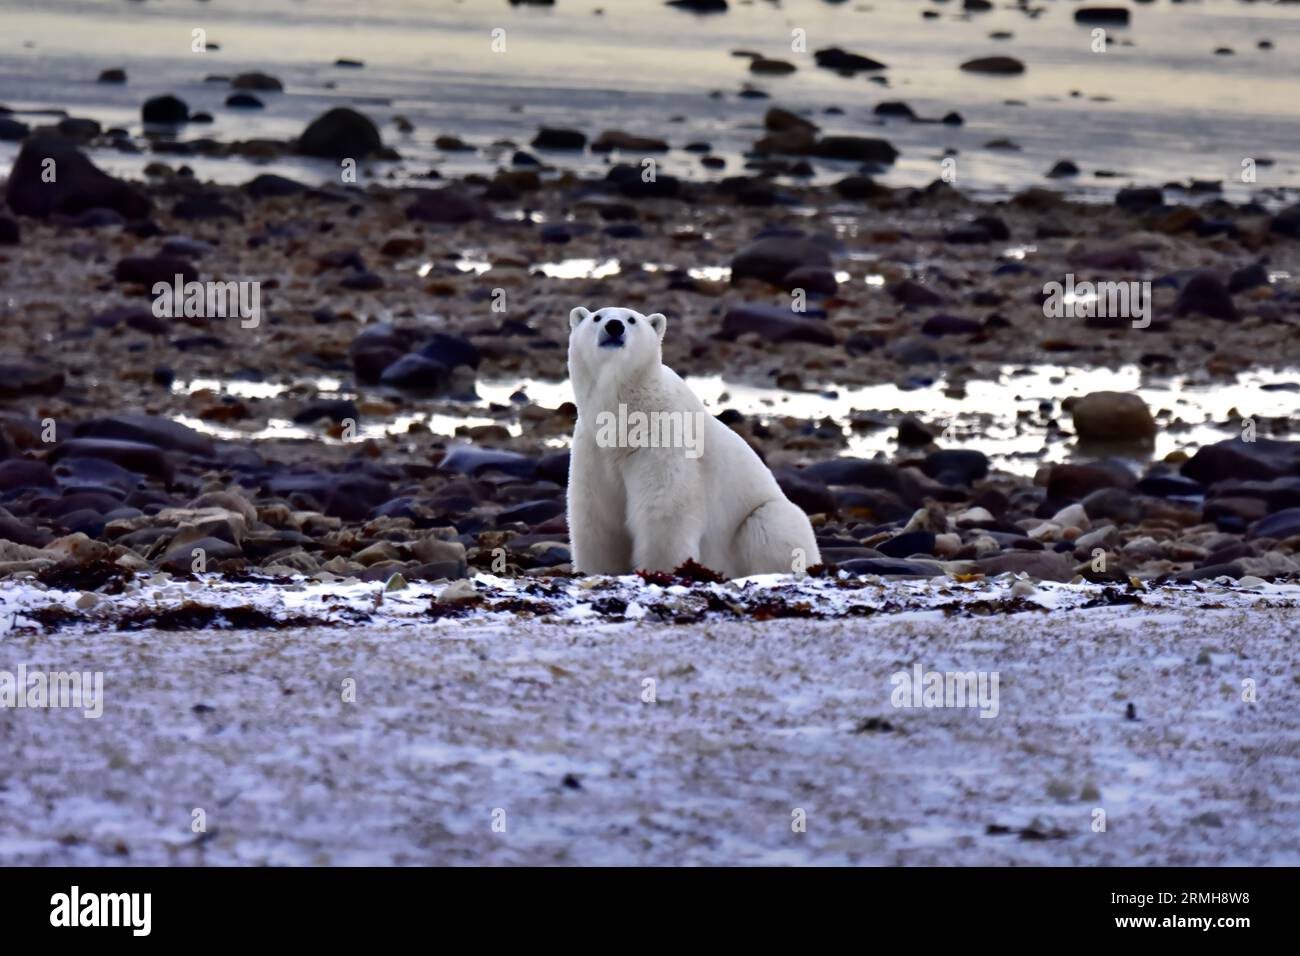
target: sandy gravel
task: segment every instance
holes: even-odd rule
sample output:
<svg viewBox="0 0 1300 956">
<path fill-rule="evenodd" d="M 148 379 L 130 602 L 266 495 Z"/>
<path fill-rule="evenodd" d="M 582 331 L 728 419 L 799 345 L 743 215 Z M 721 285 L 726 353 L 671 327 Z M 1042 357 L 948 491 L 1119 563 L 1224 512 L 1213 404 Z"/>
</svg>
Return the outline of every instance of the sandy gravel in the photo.
<svg viewBox="0 0 1300 956">
<path fill-rule="evenodd" d="M 269 631 L 8 631 L 0 642 L 0 665 L 104 670 L 106 706 L 98 721 L 69 710 L 0 710 L 0 863 L 11 864 L 1249 864 L 1300 864 L 1300 661 L 1294 608 L 1130 607 L 972 616 L 926 611 L 835 621 L 726 621 L 677 627 L 640 623 L 432 623 Z M 928 670 L 997 671 L 1000 714 L 987 720 L 971 709 L 901 709 L 891 706 L 891 675 L 918 663 Z M 207 833 L 191 832 L 193 809 L 205 810 Z M 1256 681 L 1258 702 L 1241 701 L 1245 678 Z M 348 677 L 356 681 L 355 703 L 341 700 Z M 1093 832 L 1096 809 L 1106 811 L 1106 832 Z M 643 702 L 646 678 L 655 680 L 655 703 Z M 796 809 L 806 813 L 806 832 L 791 827 Z"/>
</svg>

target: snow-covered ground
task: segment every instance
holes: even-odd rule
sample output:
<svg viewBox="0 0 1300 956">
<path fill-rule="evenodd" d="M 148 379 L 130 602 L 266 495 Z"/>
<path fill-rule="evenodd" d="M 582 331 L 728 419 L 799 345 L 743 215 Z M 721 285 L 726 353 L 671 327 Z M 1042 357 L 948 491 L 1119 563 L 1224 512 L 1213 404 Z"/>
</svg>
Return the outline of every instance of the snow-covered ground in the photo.
<svg viewBox="0 0 1300 956">
<path fill-rule="evenodd" d="M 29 583 L 0 584 L 0 671 L 102 671 L 103 715 L 95 719 L 74 708 L 0 708 L 0 864 L 809 864 L 1300 864 L 1300 587 L 1208 584 L 1178 588 L 1027 584 L 1003 581 L 764 579 L 743 585 L 480 578 L 475 604 L 447 603 L 470 588 L 420 584 L 384 592 L 380 583 L 136 581 L 95 600 Z M 899 707 L 902 677 L 920 672 L 973 673 L 986 693 L 977 706 Z"/>
</svg>

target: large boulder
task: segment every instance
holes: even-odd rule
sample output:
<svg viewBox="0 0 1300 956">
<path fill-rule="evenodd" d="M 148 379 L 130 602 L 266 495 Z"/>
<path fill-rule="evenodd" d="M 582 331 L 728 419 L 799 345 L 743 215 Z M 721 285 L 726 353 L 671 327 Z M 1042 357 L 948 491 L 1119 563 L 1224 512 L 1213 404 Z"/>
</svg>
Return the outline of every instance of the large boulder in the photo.
<svg viewBox="0 0 1300 956">
<path fill-rule="evenodd" d="M 137 189 L 101 171 L 71 143 L 54 137 L 36 137 L 25 144 L 15 161 L 9 177 L 6 198 L 10 209 L 21 215 L 43 219 L 55 214 L 76 215 L 91 209 L 111 209 L 128 219 L 138 219 L 147 215 L 152 206 L 151 200 Z M 52 181 L 45 170 L 53 170 Z"/>
<path fill-rule="evenodd" d="M 382 152 L 383 144 L 378 130 L 371 120 L 357 111 L 344 107 L 338 107 L 328 111 L 310 123 L 301 135 L 296 145 L 296 152 L 301 155 L 338 160 L 347 158 L 360 159 Z"/>
<path fill-rule="evenodd" d="M 170 419 L 135 413 L 123 413 L 89 421 L 78 425 L 75 430 L 75 437 L 103 438 L 142 443 L 169 451 L 175 451 L 202 457 L 214 456 L 215 447 L 210 437 L 194 429 Z"/>
<path fill-rule="evenodd" d="M 830 513 L 835 511 L 837 506 L 835 498 L 824 482 L 819 481 L 793 469 L 773 468 L 773 474 L 786 497 L 808 514 Z"/>
<path fill-rule="evenodd" d="M 449 447 L 438 467 L 445 472 L 459 473 L 477 477 L 489 472 L 499 472 L 521 478 L 531 478 L 537 473 L 538 464 L 536 460 L 514 451 L 494 449 L 464 444 L 456 444 Z"/>
<path fill-rule="evenodd" d="M 812 129 L 803 127 L 792 127 L 769 132 L 754 143 L 754 151 L 761 153 L 796 155 L 807 155 L 813 151 L 817 142 L 816 132 Z"/>
<path fill-rule="evenodd" d="M 1283 441 L 1261 438 L 1251 442 L 1235 438 L 1203 446 L 1181 468 L 1181 474 L 1204 485 L 1230 480 L 1255 480 L 1268 481 L 1288 475 L 1300 475 L 1300 441 Z"/>
<path fill-rule="evenodd" d="M 812 149 L 813 155 L 822 158 L 884 164 L 893 164 L 899 153 L 887 140 L 876 138 L 841 135 L 823 137 L 815 143 Z"/>
<path fill-rule="evenodd" d="M 1083 24 L 1103 24 L 1127 26 L 1130 21 L 1130 11 L 1124 7 L 1085 7 L 1075 10 L 1074 15 L 1075 22 Z"/>
<path fill-rule="evenodd" d="M 233 89 L 240 90 L 251 90 L 269 92 L 283 92 L 283 84 L 278 78 L 262 72 L 247 72 L 236 75 L 232 80 L 230 84 Z"/>
<path fill-rule="evenodd" d="M 801 314 L 784 307 L 759 304 L 742 304 L 729 309 L 724 316 L 721 334 L 724 338 L 733 339 L 741 334 L 751 332 L 758 334 L 765 341 L 775 344 L 798 341 L 833 347 L 837 343 L 833 331 L 826 322 L 816 319 L 810 319 Z"/>
<path fill-rule="evenodd" d="M 764 125 L 766 129 L 777 132 L 795 129 L 806 130 L 813 133 L 817 132 L 819 128 L 815 123 L 788 110 L 778 107 L 770 107 L 764 117 Z"/>
<path fill-rule="evenodd" d="M 453 333 L 440 331 L 434 333 L 420 349 L 418 354 L 440 363 L 449 369 L 459 367 L 478 368 L 482 355 L 472 342 L 462 336 Z"/>
<path fill-rule="evenodd" d="M 67 439 L 59 443 L 48 455 L 47 462 L 54 464 L 64 459 L 81 457 L 103 459 L 114 463 L 129 471 L 159 478 L 169 485 L 174 473 L 174 467 L 162 450 L 153 445 L 133 441 L 103 438 L 78 437 Z"/>
<path fill-rule="evenodd" d="M 1047 490 L 1049 498 L 1055 501 L 1075 501 L 1101 490 L 1117 488 L 1127 491 L 1134 485 L 1134 477 L 1126 468 L 1102 461 L 1094 463 L 1061 463 L 1052 465 L 1048 473 Z"/>
<path fill-rule="evenodd" d="M 1164 198 L 1162 189 L 1158 187 L 1125 187 L 1117 191 L 1115 199 L 1116 206 L 1127 211 L 1137 213 L 1144 213 L 1163 206 Z"/>
<path fill-rule="evenodd" d="M 1272 538 L 1280 540 L 1296 537 L 1300 537 L 1300 506 L 1279 511 L 1254 523 L 1248 530 L 1248 538 Z"/>
<path fill-rule="evenodd" d="M 182 100 L 169 94 L 148 99 L 142 106 L 142 119 L 145 124 L 156 125 L 178 125 L 188 122 L 190 117 L 188 105 Z"/>
<path fill-rule="evenodd" d="M 777 153 L 803 155 L 811 153 L 816 143 L 819 128 L 816 124 L 787 110 L 777 107 L 771 107 L 765 115 L 764 125 L 768 133 L 755 143 L 755 150 L 765 153 Z"/>
<path fill-rule="evenodd" d="M 667 0 L 666 5 L 697 14 L 706 14 L 725 13 L 728 9 L 727 0 Z M 512 2 L 520 2 L 520 0 L 512 0 Z"/>
<path fill-rule="evenodd" d="M 1025 66 L 1020 60 L 1007 56 L 991 56 L 972 59 L 962 63 L 960 67 L 962 71 L 996 75 L 1015 75 L 1025 72 Z"/>
<path fill-rule="evenodd" d="M 939 305 L 944 303 L 944 297 L 930 287 L 911 279 L 904 279 L 889 283 L 887 290 L 893 300 L 906 307 L 930 307 Z"/>
<path fill-rule="evenodd" d="M 1270 232 L 1293 238 L 1300 238 L 1300 202 L 1280 211 L 1270 222 Z"/>
<path fill-rule="evenodd" d="M 743 279 L 759 279 L 771 285 L 787 289 L 794 287 L 787 284 L 788 277 L 797 270 L 804 268 L 831 269 L 831 256 L 825 248 L 810 239 L 799 237 L 771 236 L 756 240 L 744 247 L 736 254 L 731 263 L 731 279 L 733 283 Z"/>
<path fill-rule="evenodd" d="M 266 483 L 266 492 L 285 497 L 298 505 L 349 521 L 359 521 L 367 517 L 370 511 L 392 498 L 392 487 L 387 481 L 362 473 L 351 472 L 344 474 L 298 473 L 273 476 Z"/>
<path fill-rule="evenodd" d="M 1189 278 L 1181 290 L 1176 303 L 1175 312 L 1178 317 L 1197 314 L 1228 321 L 1235 321 L 1238 317 L 1231 293 L 1228 288 L 1217 276 L 1209 272 L 1199 272 Z"/>
<path fill-rule="evenodd" d="M 1153 440 L 1156 432 L 1156 424 L 1142 398 L 1136 394 L 1110 391 L 1099 391 L 1084 396 L 1074 401 L 1070 408 L 1076 432 L 1081 441 L 1114 442 L 1138 442 L 1147 443 Z"/>
<path fill-rule="evenodd" d="M 446 393 L 452 387 L 449 369 L 439 361 L 417 353 L 411 353 L 401 357 L 384 369 L 380 376 L 381 384 L 408 390 L 432 394 Z"/>
<path fill-rule="evenodd" d="M 199 271 L 189 259 L 178 256 L 161 255 L 152 257 L 140 256 L 126 257 L 118 262 L 114 269 L 114 279 L 119 282 L 145 286 L 151 289 L 158 283 L 173 284 L 179 275 L 182 284 L 197 279 Z"/>
<path fill-rule="evenodd" d="M 630 152 L 666 152 L 670 145 L 663 139 L 628 133 L 620 130 L 605 130 L 591 145 L 591 151 L 596 152 L 609 152 L 615 149 Z"/>
<path fill-rule="evenodd" d="M 983 574 L 991 576 L 1005 573 L 1024 574 L 1034 579 L 1059 582 L 1069 582 L 1074 576 L 1073 563 L 1067 555 L 1052 551 L 1009 551 L 979 560 L 976 565 Z"/>
<path fill-rule="evenodd" d="M 297 195 L 307 191 L 306 186 L 291 179 L 273 174 L 260 174 L 241 187 L 254 199 L 274 198 Z"/>
<path fill-rule="evenodd" d="M 647 199 L 674 198 L 679 195 L 681 183 L 676 177 L 661 173 L 648 180 L 644 177 L 642 168 L 638 165 L 626 164 L 618 164 L 610 168 L 606 176 L 606 181 L 623 196 L 632 199 Z"/>
<path fill-rule="evenodd" d="M 0 114 L 0 141 L 20 141 L 26 138 L 31 132 L 30 125 Z"/>
<path fill-rule="evenodd" d="M 369 384 L 377 383 L 386 369 L 410 351 L 414 338 L 411 334 L 385 323 L 379 323 L 366 327 L 354 338 L 348 349 L 358 381 Z"/>
<path fill-rule="evenodd" d="M 463 193 L 454 187 L 448 187 L 438 190 L 421 190 L 416 199 L 406 210 L 407 219 L 415 221 L 444 224 L 460 224 L 489 218 L 491 214 L 487 206 L 480 201 Z"/>
<path fill-rule="evenodd" d="M 60 368 L 40 359 L 0 354 L 0 399 L 37 395 L 55 395 L 64 387 L 64 373 Z"/>
<path fill-rule="evenodd" d="M 885 64 L 863 55 L 849 52 L 837 47 L 831 47 L 818 50 L 814 52 L 814 59 L 818 66 L 844 73 L 871 72 L 887 69 Z"/>
<path fill-rule="evenodd" d="M 585 134 L 577 130 L 562 128 L 542 127 L 531 142 L 532 146 L 539 149 L 566 150 L 581 150 L 586 146 L 587 138 Z"/>
<path fill-rule="evenodd" d="M 924 474 L 944 485 L 953 486 L 969 486 L 986 477 L 989 470 L 989 460 L 983 453 L 972 449 L 942 449 L 928 455 L 923 461 L 921 467 Z"/>
<path fill-rule="evenodd" d="M 873 460 L 843 457 L 816 463 L 806 468 L 801 474 L 806 478 L 821 482 L 829 486 L 848 486 L 883 489 L 901 493 L 903 487 L 898 468 L 891 463 Z"/>
</svg>

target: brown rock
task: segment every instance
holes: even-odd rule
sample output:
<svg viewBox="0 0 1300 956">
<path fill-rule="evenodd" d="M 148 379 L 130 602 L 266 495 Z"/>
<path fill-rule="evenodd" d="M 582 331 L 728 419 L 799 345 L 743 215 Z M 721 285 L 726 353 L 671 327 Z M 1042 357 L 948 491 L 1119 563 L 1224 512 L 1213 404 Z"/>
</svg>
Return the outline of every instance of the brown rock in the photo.
<svg viewBox="0 0 1300 956">
<path fill-rule="evenodd" d="M 1070 408 L 1076 432 L 1081 441 L 1118 442 L 1150 442 L 1155 436 L 1156 424 L 1141 397 L 1135 394 L 1109 391 L 1093 392 L 1074 401 Z"/>
</svg>

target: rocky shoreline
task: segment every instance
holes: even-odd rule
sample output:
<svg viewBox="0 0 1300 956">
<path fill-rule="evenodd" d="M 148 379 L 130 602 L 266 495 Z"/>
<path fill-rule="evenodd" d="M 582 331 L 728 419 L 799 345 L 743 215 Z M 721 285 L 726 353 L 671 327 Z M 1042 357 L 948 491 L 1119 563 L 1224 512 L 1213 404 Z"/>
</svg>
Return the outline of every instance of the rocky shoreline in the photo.
<svg viewBox="0 0 1300 956">
<path fill-rule="evenodd" d="M 1300 205 L 1279 211 L 1215 200 L 1192 207 L 1168 189 L 1123 188 L 1113 206 L 1081 205 L 1037 187 L 999 204 L 976 204 L 942 181 L 924 189 L 892 189 L 859 172 L 826 189 L 756 175 L 692 184 L 618 161 L 600 181 L 526 165 L 424 189 L 342 185 L 319 188 L 264 174 L 237 188 L 200 183 L 182 167 L 156 163 L 143 184 L 103 175 L 71 142 L 40 135 L 27 141 L 9 177 L 0 240 L 0 573 L 93 592 L 138 572 L 399 582 L 456 580 L 477 571 L 562 577 L 570 570 L 563 505 L 572 404 L 542 405 L 521 392 L 483 409 L 476 382 L 564 380 L 566 316 L 573 304 L 619 304 L 668 314 L 665 361 L 680 373 L 785 389 L 811 399 L 843 387 L 888 382 L 905 389 L 941 381 L 952 396 L 1010 364 L 1109 368 L 1136 365 L 1151 374 L 1194 374 L 1228 385 L 1246 369 L 1281 368 L 1277 391 L 1300 390 Z M 1288 580 L 1300 575 L 1300 441 L 1287 440 L 1293 420 L 1238 410 L 1222 441 L 1152 459 L 1152 437 L 1187 424 L 1133 395 L 1103 392 L 1046 404 L 1039 425 L 1079 443 L 1071 461 L 1040 461 L 1036 476 L 1011 475 L 943 423 L 864 407 L 847 420 L 723 410 L 719 417 L 753 444 L 814 523 L 828 567 L 854 575 L 917 577 L 1016 574 L 1049 581 Z M 1071 275 L 1091 281 L 1151 282 L 1150 326 L 1102 317 L 1046 319 L 1044 285 Z M 202 314 L 159 316 L 153 287 L 175 280 L 256 285 L 261 303 L 256 322 Z M 897 430 L 894 454 L 869 461 L 845 453 L 855 429 Z M 799 135 L 798 118 L 772 110 L 768 136 Z M 40 179 L 47 159 L 60 169 L 55 184 Z"/>
</svg>

